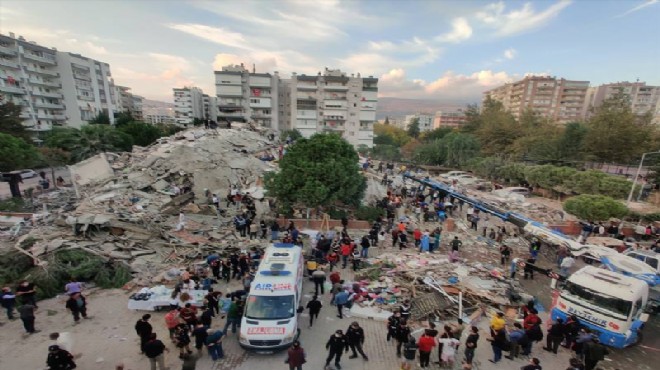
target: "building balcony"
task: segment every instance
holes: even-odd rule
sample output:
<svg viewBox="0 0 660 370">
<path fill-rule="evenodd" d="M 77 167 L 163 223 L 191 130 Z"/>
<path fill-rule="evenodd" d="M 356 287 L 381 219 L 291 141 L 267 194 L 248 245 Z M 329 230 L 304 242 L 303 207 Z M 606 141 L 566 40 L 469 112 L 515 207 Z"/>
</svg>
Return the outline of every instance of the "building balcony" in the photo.
<svg viewBox="0 0 660 370">
<path fill-rule="evenodd" d="M 306 90 L 316 90 L 317 88 L 317 84 L 315 83 L 302 83 L 298 82 L 296 85 L 297 89 Z"/>
<path fill-rule="evenodd" d="M 24 58 L 33 60 L 44 64 L 51 65 L 56 65 L 56 61 L 54 59 L 46 58 L 48 57 L 43 57 L 28 53 L 24 53 L 23 56 Z"/>
<path fill-rule="evenodd" d="M 0 55 L 16 56 L 17 55 L 17 51 L 15 49 L 3 46 L 0 46 Z"/>
<path fill-rule="evenodd" d="M 34 103 L 35 106 L 39 108 L 60 109 L 64 109 L 64 107 L 62 104 L 44 103 L 38 102 L 40 103 Z"/>
<path fill-rule="evenodd" d="M 64 121 L 66 120 L 66 116 L 62 114 L 55 114 L 54 116 L 53 114 L 53 119 L 57 121 Z"/>
<path fill-rule="evenodd" d="M 47 97 L 52 98 L 56 98 L 61 99 L 62 97 L 63 96 L 59 93 L 53 92 L 47 92 L 35 90 L 33 90 L 31 95 Z"/>
<path fill-rule="evenodd" d="M 52 125 L 48 123 L 43 123 L 43 122 L 39 124 L 35 124 L 25 127 L 30 131 L 48 131 L 52 130 Z"/>
<path fill-rule="evenodd" d="M 73 73 L 73 77 L 76 79 L 87 81 L 90 81 L 91 83 L 91 77 L 92 76 L 78 73 Z"/>
<path fill-rule="evenodd" d="M 378 88 L 376 87 L 372 87 L 366 86 L 361 89 L 364 91 L 370 91 L 377 92 L 378 90 Z"/>
<path fill-rule="evenodd" d="M 19 116 L 20 118 L 25 119 L 30 119 L 31 117 L 29 113 L 27 112 L 21 112 Z"/>
<path fill-rule="evenodd" d="M 36 68 L 32 66 L 27 66 L 26 69 L 29 72 L 35 73 L 48 76 L 57 77 L 59 76 L 57 72 L 45 69 L 40 68 Z"/>
<path fill-rule="evenodd" d="M 0 86 L 0 91 L 7 92 L 5 93 L 20 94 L 24 94 L 26 93 L 24 89 L 22 88 L 17 87 L 13 86 Z"/>
<path fill-rule="evenodd" d="M 6 59 L 1 59 L 0 57 L 0 66 L 3 66 L 11 68 L 18 69 L 19 67 L 18 63 L 16 63 Z"/>
<path fill-rule="evenodd" d="M 325 85 L 324 88 L 325 90 L 338 91 L 346 91 L 348 90 L 348 86 L 344 85 Z"/>
<path fill-rule="evenodd" d="M 60 83 L 53 81 L 42 80 L 31 77 L 28 80 L 30 84 L 37 85 L 52 87 L 61 87 Z"/>
</svg>

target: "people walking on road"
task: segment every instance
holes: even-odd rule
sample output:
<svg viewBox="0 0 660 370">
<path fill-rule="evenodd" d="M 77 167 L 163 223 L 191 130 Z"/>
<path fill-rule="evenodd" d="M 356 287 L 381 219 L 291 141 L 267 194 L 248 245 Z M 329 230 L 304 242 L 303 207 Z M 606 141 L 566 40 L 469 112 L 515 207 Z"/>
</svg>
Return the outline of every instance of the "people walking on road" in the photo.
<svg viewBox="0 0 660 370">
<path fill-rule="evenodd" d="M 61 348 L 57 345 L 52 345 L 48 347 L 49 354 L 48 352 L 47 362 L 48 370 L 70 370 L 76 368 L 73 355 L 67 351 Z"/>
<path fill-rule="evenodd" d="M 177 326 L 175 334 L 175 339 L 176 345 L 180 352 L 179 358 L 183 358 L 185 353 L 191 354 L 194 352 L 190 348 L 191 338 L 190 340 L 189 328 L 187 324 L 182 323 Z"/>
<path fill-rule="evenodd" d="M 401 349 L 403 344 L 407 342 L 408 336 L 412 333 L 410 328 L 405 320 L 401 320 L 398 327 L 396 331 L 395 338 L 397 342 L 396 353 L 397 353 L 397 357 L 401 357 Z"/>
<path fill-rule="evenodd" d="M 418 347 L 414 337 L 410 334 L 408 341 L 404 344 L 403 351 L 403 358 L 401 364 L 401 370 L 412 370 L 415 363 L 416 354 Z"/>
<path fill-rule="evenodd" d="M 137 321 L 134 328 L 135 328 L 137 334 L 140 339 L 140 345 L 141 353 L 145 353 L 145 344 L 151 340 L 151 335 L 153 332 L 153 328 L 149 321 L 152 315 L 148 314 L 144 314 L 141 319 Z"/>
<path fill-rule="evenodd" d="M 210 329 L 207 331 L 208 335 L 206 339 L 206 343 L 208 352 L 214 362 L 220 359 L 224 358 L 224 353 L 222 345 L 222 341 L 225 335 L 225 332 L 218 330 L 212 330 Z"/>
<path fill-rule="evenodd" d="M 79 293 L 73 293 L 70 297 L 66 302 L 66 307 L 71 313 L 73 317 L 75 325 L 79 322 L 81 315 L 84 319 L 88 319 L 87 312 L 86 302 L 86 298 Z"/>
<path fill-rule="evenodd" d="M 144 346 L 144 353 L 149 359 L 151 367 L 151 370 L 157 370 L 157 365 L 159 370 L 165 370 L 166 368 L 164 362 L 164 353 L 165 351 L 169 352 L 169 350 L 161 341 L 157 339 L 157 333 L 151 333 L 148 340 Z"/>
<path fill-rule="evenodd" d="M 319 296 L 319 291 L 320 289 L 321 295 L 325 294 L 325 292 L 324 285 L 326 281 L 326 274 L 323 268 L 319 266 L 312 274 L 312 279 L 315 285 L 315 295 Z"/>
<path fill-rule="evenodd" d="M 299 341 L 296 340 L 288 350 L 287 354 L 287 358 L 285 361 L 289 366 L 289 370 L 302 370 L 302 366 L 306 361 L 306 354 L 304 350 L 301 346 Z"/>
<path fill-rule="evenodd" d="M 347 290 L 343 288 L 342 287 L 341 291 L 336 294 L 335 299 L 335 303 L 337 307 L 338 313 L 337 318 L 338 316 L 341 320 L 342 319 L 344 318 L 343 314 L 343 310 L 344 306 L 348 303 L 349 294 Z"/>
<path fill-rule="evenodd" d="M 492 337 L 487 340 L 491 342 L 493 353 L 493 359 L 488 359 L 492 363 L 497 363 L 501 360 L 502 356 L 502 352 L 505 348 L 506 344 L 506 332 L 505 329 L 493 330 Z"/>
<path fill-rule="evenodd" d="M 328 356 L 325 365 L 327 368 L 334 357 L 334 362 L 336 370 L 341 370 L 340 360 L 342 355 L 344 351 L 349 352 L 349 347 L 347 339 L 341 330 L 337 330 L 334 335 L 331 336 L 326 344 L 326 348 L 329 352 Z"/>
<path fill-rule="evenodd" d="M 558 318 L 551 326 L 547 333 L 546 340 L 546 345 L 543 349 L 547 351 L 551 351 L 556 355 L 560 344 L 564 338 L 565 334 L 565 325 L 562 319 Z"/>
<path fill-rule="evenodd" d="M 505 358 L 512 360 L 519 356 L 521 347 L 525 347 L 529 340 L 526 335 L 525 331 L 523 329 L 521 324 L 516 322 L 514 325 L 514 329 L 509 332 L 510 348 L 509 355 Z"/>
<path fill-rule="evenodd" d="M 170 339 L 174 340 L 175 329 L 181 321 L 180 322 L 179 315 L 179 310 L 174 306 L 170 306 L 170 311 L 165 315 L 164 319 L 169 333 Z"/>
<path fill-rule="evenodd" d="M 442 366 L 446 366 L 452 369 L 455 360 L 455 356 L 456 350 L 460 342 L 460 341 L 453 337 L 448 338 L 444 338 L 438 339 L 439 344 L 443 344 L 441 356 Z"/>
<path fill-rule="evenodd" d="M 420 367 L 425 368 L 430 366 L 430 356 L 433 349 L 436 345 L 436 339 L 429 334 L 427 329 L 418 340 L 417 345 L 419 350 L 420 358 Z"/>
<path fill-rule="evenodd" d="M 28 334 L 34 334 L 40 331 L 35 329 L 35 313 L 36 307 L 30 303 L 26 303 L 19 306 L 18 310 L 19 316 L 23 323 L 25 329 Z"/>
<path fill-rule="evenodd" d="M 239 310 L 239 304 L 233 300 L 228 310 L 227 315 L 226 321 L 224 327 L 222 331 L 223 333 L 228 334 L 228 329 L 231 324 L 231 330 L 234 335 L 237 328 L 240 324 L 240 320 L 241 314 Z"/>
<path fill-rule="evenodd" d="M 464 352 L 465 358 L 465 362 L 469 365 L 471 365 L 474 357 L 478 342 L 479 338 L 479 334 L 478 329 L 475 325 L 470 328 L 470 332 L 466 340 L 465 345 L 466 343 L 466 348 Z"/>
<path fill-rule="evenodd" d="M 206 339 L 208 338 L 208 331 L 209 329 L 200 322 L 197 325 L 191 334 L 195 339 L 195 347 L 199 353 L 200 352 L 201 352 L 206 343 Z"/>
<path fill-rule="evenodd" d="M 396 333 L 400 323 L 401 319 L 401 313 L 399 312 L 395 312 L 394 314 L 390 316 L 387 320 L 387 336 L 386 338 L 388 342 L 392 338 L 396 338 Z"/>
<path fill-rule="evenodd" d="M 314 295 L 312 299 L 312 300 L 307 303 L 306 307 L 309 311 L 310 320 L 309 323 L 309 327 L 310 329 L 313 325 L 314 318 L 318 319 L 319 314 L 322 307 L 322 302 L 318 300 L 318 296 Z"/>
<path fill-rule="evenodd" d="M 363 345 L 365 340 L 365 336 L 363 328 L 359 326 L 359 322 L 352 322 L 346 332 L 346 337 L 350 348 L 353 354 L 348 358 L 351 359 L 358 358 L 357 353 L 358 351 L 365 361 L 368 361 L 368 356 L 364 353 L 363 349 Z"/>
</svg>

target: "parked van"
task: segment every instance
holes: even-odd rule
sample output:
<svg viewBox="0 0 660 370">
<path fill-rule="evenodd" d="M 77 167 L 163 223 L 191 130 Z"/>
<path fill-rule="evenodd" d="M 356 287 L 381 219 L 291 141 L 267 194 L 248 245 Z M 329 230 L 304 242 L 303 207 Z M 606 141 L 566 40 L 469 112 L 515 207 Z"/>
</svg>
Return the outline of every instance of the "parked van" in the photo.
<svg viewBox="0 0 660 370">
<path fill-rule="evenodd" d="M 659 262 L 660 258 L 660 254 L 656 252 L 648 250 L 627 250 L 624 254 L 628 256 L 639 260 L 645 263 L 651 267 L 655 270 L 657 274 L 660 274 L 660 264 Z"/>
<path fill-rule="evenodd" d="M 239 343 L 243 348 L 260 352 L 271 352 L 289 347 L 300 335 L 297 317 L 301 299 L 304 268 L 304 261 L 301 248 L 292 244 L 276 243 L 267 248 L 251 286 L 247 298 L 239 335 Z"/>
</svg>

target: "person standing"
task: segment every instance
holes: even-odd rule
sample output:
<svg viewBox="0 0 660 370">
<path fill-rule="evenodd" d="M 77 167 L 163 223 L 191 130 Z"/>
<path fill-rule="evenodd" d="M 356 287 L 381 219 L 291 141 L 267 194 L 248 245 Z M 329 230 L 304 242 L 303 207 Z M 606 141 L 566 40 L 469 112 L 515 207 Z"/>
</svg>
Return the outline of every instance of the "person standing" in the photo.
<svg viewBox="0 0 660 370">
<path fill-rule="evenodd" d="M 158 370 L 165 370 L 166 368 L 164 362 L 164 353 L 165 351 L 169 352 L 169 350 L 163 343 L 163 342 L 157 339 L 157 333 L 151 333 L 147 341 L 144 345 L 144 353 L 149 359 L 151 367 L 151 370 L 156 370 L 158 365 Z"/>
<path fill-rule="evenodd" d="M 518 357 L 520 353 L 520 348 L 526 345 L 528 339 L 525 332 L 522 327 L 520 323 L 516 322 L 514 325 L 514 329 L 509 332 L 510 344 L 511 342 L 509 354 L 506 358 L 512 360 Z"/>
<path fill-rule="evenodd" d="M 342 288 L 340 292 L 336 294 L 335 299 L 335 303 L 337 307 L 338 313 L 337 317 L 338 317 L 343 320 L 343 310 L 344 306 L 348 303 L 348 300 L 349 294 L 346 289 Z"/>
<path fill-rule="evenodd" d="M 343 352 L 345 351 L 348 352 L 349 350 L 348 342 L 345 336 L 341 330 L 337 330 L 334 335 L 331 336 L 326 344 L 326 350 L 330 351 L 326 361 L 325 365 L 327 368 L 334 357 L 335 368 L 338 370 L 341 370 L 340 360 Z"/>
<path fill-rule="evenodd" d="M 401 351 L 402 345 L 408 341 L 408 338 L 411 333 L 411 330 L 405 320 L 401 320 L 397 329 L 396 333 L 395 338 L 397 342 L 396 353 L 397 351 L 397 357 L 401 358 Z"/>
<path fill-rule="evenodd" d="M 319 266 L 312 274 L 312 279 L 315 285 L 315 295 L 318 296 L 320 289 L 321 295 L 325 294 L 324 284 L 326 280 L 326 274 L 322 266 Z"/>
<path fill-rule="evenodd" d="M 401 319 L 405 321 L 408 321 L 410 317 L 411 311 L 411 306 L 410 301 L 409 299 L 405 299 L 401 305 L 399 309 L 401 314 Z"/>
<path fill-rule="evenodd" d="M 524 278 L 526 281 L 528 277 L 532 280 L 534 280 L 534 266 L 536 262 L 536 258 L 532 255 L 531 254 L 525 262 L 524 273 Z"/>
<path fill-rule="evenodd" d="M 459 240 L 458 236 L 455 236 L 454 240 L 451 241 L 451 247 L 452 251 L 454 251 L 458 252 L 460 247 L 462 246 L 462 241 Z"/>
<path fill-rule="evenodd" d="M 565 325 L 561 318 L 557 318 L 550 328 L 547 333 L 546 340 L 546 345 L 543 349 L 547 351 L 551 351 L 555 354 L 557 354 L 558 347 L 564 338 L 565 334 Z"/>
<path fill-rule="evenodd" d="M 135 329 L 137 334 L 140 339 L 140 345 L 141 353 L 145 353 L 145 344 L 151 340 L 151 334 L 153 334 L 153 328 L 149 321 L 152 315 L 148 314 L 144 314 L 141 319 L 137 321 L 135 325 Z M 155 370 L 155 365 L 151 367 Z"/>
<path fill-rule="evenodd" d="M 575 263 L 575 259 L 571 256 L 573 255 L 568 254 L 562 261 L 560 264 L 560 275 L 566 278 L 569 274 L 569 271 Z"/>
<path fill-rule="evenodd" d="M 213 362 L 217 361 L 220 359 L 224 358 L 224 353 L 222 345 L 222 341 L 224 337 L 224 332 L 220 330 L 213 331 L 210 329 L 207 331 L 208 335 L 206 339 L 206 343 L 208 352 Z"/>
<path fill-rule="evenodd" d="M 465 360 L 468 365 L 471 365 L 474 357 L 478 342 L 479 338 L 478 328 L 475 326 L 470 327 L 470 332 L 466 340 L 466 348 L 464 352 L 465 356 Z"/>
<path fill-rule="evenodd" d="M 596 366 L 598 362 L 604 360 L 605 356 L 609 354 L 609 350 L 599 342 L 598 338 L 594 338 L 593 340 L 588 342 L 584 343 L 583 348 L 584 357 L 585 361 L 585 370 L 593 370 Z"/>
<path fill-rule="evenodd" d="M 401 316 L 400 312 L 395 312 L 394 314 L 390 316 L 387 320 L 387 335 L 386 340 L 389 342 L 391 338 L 396 338 L 396 332 L 399 326 L 399 324 L 401 320 Z"/>
<path fill-rule="evenodd" d="M 15 319 L 14 315 L 14 311 L 16 304 L 16 295 L 12 292 L 10 287 L 2 287 L 2 294 L 0 297 L 0 304 L 6 311 L 7 317 L 10 321 Z"/>
<path fill-rule="evenodd" d="M 404 344 L 403 353 L 403 359 L 401 363 L 401 370 L 412 370 L 413 366 L 414 366 L 416 354 L 418 347 L 414 337 L 410 334 L 408 341 Z"/>
<path fill-rule="evenodd" d="M 347 330 L 346 335 L 347 341 L 349 346 L 352 351 L 352 355 L 348 358 L 350 359 L 358 358 L 357 353 L 358 351 L 365 361 L 368 361 L 368 356 L 364 353 L 363 348 L 365 337 L 363 328 L 358 325 L 360 323 L 353 321 Z"/>
<path fill-rule="evenodd" d="M 86 305 L 86 298 L 79 292 L 75 293 L 74 292 L 66 302 L 66 308 L 72 313 L 75 324 L 79 323 L 80 317 L 81 315 L 84 319 L 88 319 Z"/>
<path fill-rule="evenodd" d="M 195 347 L 199 353 L 200 352 L 201 352 L 203 347 L 205 346 L 207 337 L 208 337 L 208 328 L 203 325 L 202 323 L 198 323 L 193 331 L 191 335 L 195 338 Z"/>
<path fill-rule="evenodd" d="M 76 368 L 73 355 L 67 351 L 61 348 L 57 345 L 50 345 L 48 349 L 47 365 L 49 370 L 68 370 Z"/>
<path fill-rule="evenodd" d="M 70 296 L 74 294 L 79 293 L 81 294 L 83 289 L 83 284 L 79 282 L 77 282 L 75 278 L 71 276 L 69 283 L 65 284 L 65 289 L 66 293 Z"/>
<path fill-rule="evenodd" d="M 502 352 L 505 346 L 506 342 L 506 332 L 503 328 L 499 330 L 493 330 L 492 337 L 487 339 L 491 342 L 494 358 L 488 360 L 492 363 L 497 363 L 501 360 L 502 356 Z"/>
<path fill-rule="evenodd" d="M 29 303 L 26 303 L 19 306 L 17 310 L 23 323 L 25 329 L 28 334 L 33 334 L 39 332 L 39 330 L 35 330 L 35 315 L 34 315 L 36 308 L 35 306 Z"/>
<path fill-rule="evenodd" d="M 448 338 L 443 338 L 438 340 L 439 344 L 443 345 L 442 349 L 441 358 L 442 366 L 446 366 L 452 369 L 455 360 L 455 356 L 456 350 L 460 342 L 460 341 L 453 337 Z"/>
<path fill-rule="evenodd" d="M 293 343 L 292 347 L 288 349 L 287 355 L 287 359 L 285 361 L 289 366 L 289 370 L 302 370 L 302 366 L 306 361 L 306 355 L 304 349 L 300 346 L 300 342 L 296 340 Z"/>
<path fill-rule="evenodd" d="M 182 323 L 177 326 L 175 333 L 175 340 L 177 348 L 179 348 L 180 352 L 179 357 L 181 359 L 183 358 L 185 353 L 192 354 L 192 350 L 190 348 L 190 344 L 191 342 L 189 333 L 189 329 L 188 325 Z"/>
<path fill-rule="evenodd" d="M 177 327 L 180 322 L 179 317 L 179 312 L 176 306 L 170 306 L 170 311 L 165 315 L 164 319 L 169 332 L 170 339 L 174 340 L 174 336 L 176 327 Z"/>
<path fill-rule="evenodd" d="M 433 337 L 429 335 L 428 330 L 426 330 L 419 339 L 417 343 L 419 349 L 420 359 L 420 367 L 423 368 L 429 367 L 430 363 L 430 356 L 433 349 L 436 345 L 436 341 Z"/>
<path fill-rule="evenodd" d="M 36 309 L 38 309 L 38 306 L 36 302 L 36 288 L 35 284 L 28 282 L 27 280 L 23 280 L 16 288 L 16 296 L 18 297 L 22 305 L 28 303 L 32 305 Z"/>
<path fill-rule="evenodd" d="M 309 328 L 313 327 L 313 322 L 315 318 L 318 319 L 318 316 L 322 307 L 322 303 L 318 300 L 318 296 L 314 295 L 312 299 L 312 300 L 307 303 L 306 307 L 309 311 L 310 320 L 309 323 Z"/>
<path fill-rule="evenodd" d="M 509 262 L 511 253 L 511 250 L 509 246 L 505 244 L 503 244 L 500 248 L 501 261 L 501 265 L 505 267 L 505 264 Z"/>
<path fill-rule="evenodd" d="M 231 324 L 231 329 L 233 334 L 235 334 L 237 326 L 240 325 L 240 314 L 238 306 L 236 302 L 232 300 L 232 302 L 229 308 L 227 313 L 227 317 L 224 328 L 223 328 L 222 332 L 228 334 L 228 329 Z"/>
</svg>

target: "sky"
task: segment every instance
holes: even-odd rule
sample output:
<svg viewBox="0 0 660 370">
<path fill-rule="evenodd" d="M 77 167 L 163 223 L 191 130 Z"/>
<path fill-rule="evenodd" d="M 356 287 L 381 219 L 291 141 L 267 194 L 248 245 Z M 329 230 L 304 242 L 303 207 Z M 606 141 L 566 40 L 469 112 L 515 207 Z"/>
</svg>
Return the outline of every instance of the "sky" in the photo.
<svg viewBox="0 0 660 370">
<path fill-rule="evenodd" d="M 327 68 L 338 68 L 347 73 L 379 77 L 379 96 L 436 100 L 442 103 L 460 103 L 479 102 L 484 91 L 530 74 L 544 74 L 576 80 L 588 80 L 593 85 L 611 82 L 640 80 L 652 85 L 660 85 L 660 49 L 657 42 L 660 0 L 453 1 L 354 1 L 290 0 L 235 1 L 83 0 L 74 1 L 0 0 L 0 33 L 7 35 L 11 32 L 42 45 L 80 54 L 109 63 L 116 84 L 132 87 L 135 93 L 150 99 L 172 101 L 172 87 L 197 86 L 213 96 L 215 92 L 213 71 L 229 64 L 255 65 L 257 72 L 278 72 L 287 79 L 291 72 L 314 74 Z"/>
</svg>

